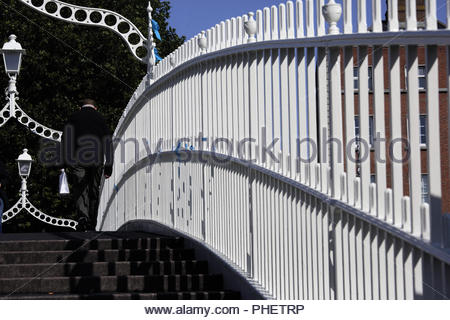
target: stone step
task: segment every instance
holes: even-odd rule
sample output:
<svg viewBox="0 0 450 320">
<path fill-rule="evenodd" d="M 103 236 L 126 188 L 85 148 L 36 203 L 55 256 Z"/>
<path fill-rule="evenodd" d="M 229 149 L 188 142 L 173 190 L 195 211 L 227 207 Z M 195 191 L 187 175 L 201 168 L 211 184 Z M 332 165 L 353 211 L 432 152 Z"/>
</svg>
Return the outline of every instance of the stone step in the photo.
<svg viewBox="0 0 450 320">
<path fill-rule="evenodd" d="M 195 260 L 194 250 L 190 249 L 185 249 L 141 250 L 88 250 L 80 249 L 75 251 L 18 251 L 0 252 L 0 264 L 30 264 L 49 263 L 72 262 L 105 262 L 128 261 L 164 261 L 173 260 L 177 261 L 184 260 Z"/>
<path fill-rule="evenodd" d="M 121 262 L 67 263 L 49 264 L 12 264 L 0 265 L 0 279 L 14 278 L 41 277 L 87 276 L 115 276 L 138 275 L 176 275 L 199 274 L 204 274 L 208 273 L 208 263 L 205 261 L 175 261 L 131 262 L 125 261 Z"/>
<path fill-rule="evenodd" d="M 31 240 L 23 241 L 0 241 L 0 252 L 4 252 L 33 251 L 62 251 L 75 250 L 81 248 L 92 250 L 135 249 L 154 249 L 152 250 L 183 248 L 183 238 L 138 238 L 136 239 L 89 239 L 85 240 L 81 239 L 67 240 L 39 240 L 35 241 Z"/>
<path fill-rule="evenodd" d="M 240 293 L 233 291 L 190 291 L 186 292 L 170 292 L 148 293 L 103 293 L 81 294 L 17 294 L 6 296 L 0 296 L 0 300 L 236 300 L 241 299 Z"/>
<path fill-rule="evenodd" d="M 119 293 L 131 293 L 136 292 L 149 293 L 193 291 L 216 291 L 223 290 L 223 280 L 222 275 L 166 275 L 164 276 L 119 276 L 83 277 L 66 277 L 44 278 L 20 278 L 0 279 L 0 294 L 5 295 L 25 293 L 30 294 L 75 293 L 79 294 L 112 292 Z"/>
</svg>

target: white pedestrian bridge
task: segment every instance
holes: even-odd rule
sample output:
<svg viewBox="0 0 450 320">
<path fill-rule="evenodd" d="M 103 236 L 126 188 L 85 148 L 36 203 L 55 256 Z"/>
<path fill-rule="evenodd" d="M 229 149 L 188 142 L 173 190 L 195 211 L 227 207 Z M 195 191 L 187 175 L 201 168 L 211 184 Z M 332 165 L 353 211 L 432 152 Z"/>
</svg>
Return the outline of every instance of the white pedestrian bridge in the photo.
<svg viewBox="0 0 450 320">
<path fill-rule="evenodd" d="M 366 1 L 300 0 L 285 3 L 221 22 L 185 43 L 155 67 L 153 77 L 146 77 L 133 95 L 116 130 L 114 175 L 103 185 L 98 229 L 106 231 L 117 230 L 134 222 L 164 226 L 202 244 L 223 259 L 269 299 L 447 299 L 450 295 L 450 225 L 447 212 L 449 191 L 448 151 L 448 97 L 450 30 L 437 20 L 437 0 L 425 0 L 424 21 L 416 14 L 416 1 L 407 1 L 404 21 L 398 10 L 402 1 L 389 0 L 387 19 L 382 16 L 381 1 L 370 1 L 372 8 L 366 8 Z M 357 17 L 352 17 L 353 6 L 357 6 Z"/>
</svg>

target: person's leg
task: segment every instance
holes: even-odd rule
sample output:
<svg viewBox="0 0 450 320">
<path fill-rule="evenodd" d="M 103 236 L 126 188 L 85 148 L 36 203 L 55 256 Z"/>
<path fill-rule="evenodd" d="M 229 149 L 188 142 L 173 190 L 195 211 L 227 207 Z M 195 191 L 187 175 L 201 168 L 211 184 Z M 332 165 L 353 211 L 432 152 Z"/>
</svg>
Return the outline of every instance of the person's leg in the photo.
<svg viewBox="0 0 450 320">
<path fill-rule="evenodd" d="M 83 228 L 82 223 L 85 227 L 89 222 L 89 197 L 88 190 L 89 192 L 88 176 L 86 168 L 79 166 L 74 166 L 67 169 L 68 177 L 70 183 L 72 188 L 73 199 L 75 203 L 77 215 L 77 219 L 80 224 L 80 228 Z"/>
<path fill-rule="evenodd" d="M 100 188 L 101 180 L 103 172 L 103 167 L 94 167 L 90 169 L 90 176 L 91 176 L 89 188 L 89 214 L 91 226 L 90 230 L 95 230 L 97 223 L 98 212 L 99 204 Z"/>
<path fill-rule="evenodd" d="M 2 199 L 0 197 L 0 235 L 2 232 L 2 218 L 4 207 L 4 203 Z"/>
</svg>

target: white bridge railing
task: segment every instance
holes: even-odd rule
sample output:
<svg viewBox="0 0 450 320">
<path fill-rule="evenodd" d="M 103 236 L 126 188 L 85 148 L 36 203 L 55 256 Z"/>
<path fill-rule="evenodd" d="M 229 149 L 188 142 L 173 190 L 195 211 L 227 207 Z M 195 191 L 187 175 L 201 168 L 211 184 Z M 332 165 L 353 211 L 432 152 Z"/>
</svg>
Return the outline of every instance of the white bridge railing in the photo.
<svg viewBox="0 0 450 320">
<path fill-rule="evenodd" d="M 144 79 L 127 107 L 115 133 L 117 139 L 114 176 L 103 185 L 99 229 L 116 230 L 131 220 L 157 221 L 200 241 L 220 255 L 273 298 L 284 299 L 402 299 L 425 298 L 447 299 L 450 294 L 450 265 L 448 207 L 448 177 L 448 95 L 450 30 L 438 29 L 436 0 L 426 0 L 425 23 L 417 24 L 415 1 L 406 1 L 406 23 L 399 22 L 397 0 L 388 0 L 388 21 L 383 23 L 380 1 L 372 1 L 372 26 L 368 29 L 366 1 L 343 1 L 338 4 L 304 0 L 282 4 L 223 22 L 185 43 L 155 67 L 155 80 L 147 87 Z M 358 6 L 357 26 L 353 26 L 352 5 Z M 424 193 L 423 172 L 427 174 L 428 188 Z M 279 161 L 267 155 L 266 146 Z M 269 148 L 273 140 L 279 138 L 273 149 Z"/>
</svg>

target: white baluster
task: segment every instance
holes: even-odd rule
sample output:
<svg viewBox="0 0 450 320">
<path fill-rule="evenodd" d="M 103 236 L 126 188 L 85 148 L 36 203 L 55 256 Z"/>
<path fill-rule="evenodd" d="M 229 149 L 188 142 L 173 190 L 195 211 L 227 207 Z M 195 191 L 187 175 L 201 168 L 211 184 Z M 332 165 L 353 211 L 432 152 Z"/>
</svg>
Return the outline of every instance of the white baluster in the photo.
<svg viewBox="0 0 450 320">
<path fill-rule="evenodd" d="M 228 19 L 226 21 L 226 43 L 225 48 L 227 48 L 231 47 L 232 32 L 231 21 L 232 20 Z"/>
<path fill-rule="evenodd" d="M 427 107 L 427 128 L 429 128 L 427 136 L 427 146 L 428 150 L 427 154 L 428 162 L 429 190 L 431 215 L 428 224 L 431 231 L 431 242 L 440 244 L 442 240 L 441 227 L 442 209 L 442 192 L 441 149 L 442 147 L 440 135 L 441 118 L 439 108 L 440 101 L 439 86 L 439 50 L 438 46 L 426 46 L 426 66 L 427 71 L 426 78 L 427 97 L 426 101 Z"/>
<path fill-rule="evenodd" d="M 223 20 L 220 24 L 220 49 L 221 49 L 225 48 L 226 38 L 226 28 L 225 23 Z"/>
<path fill-rule="evenodd" d="M 358 6 L 358 33 L 363 33 L 367 32 L 367 21 L 366 4 L 366 0 L 359 0 L 358 2 L 357 0 Z"/>
<path fill-rule="evenodd" d="M 406 196 L 404 197 L 403 198 L 402 204 L 403 220 L 403 229 L 406 231 L 410 232 L 412 231 L 411 218 L 411 204 L 410 197 Z"/>
<path fill-rule="evenodd" d="M 376 188 L 377 188 L 375 183 L 371 183 L 369 188 L 370 192 L 369 201 L 369 212 L 373 215 L 377 214 L 376 213 L 377 203 L 377 192 Z"/>
<path fill-rule="evenodd" d="M 217 51 L 221 49 L 221 34 L 220 25 L 218 24 L 216 24 L 215 29 L 215 50 Z"/>
<path fill-rule="evenodd" d="M 342 189 L 341 199 L 342 201 L 347 203 L 348 201 L 348 195 L 347 190 L 348 192 L 347 181 L 347 176 L 345 172 L 344 171 L 341 175 L 341 191 Z"/>
<path fill-rule="evenodd" d="M 408 1 L 404 1 L 406 2 L 406 27 L 407 31 L 413 31 L 417 30 L 417 24 L 416 5 L 416 1 L 410 1 L 412 0 Z"/>
<path fill-rule="evenodd" d="M 250 11 L 248 15 L 249 17 L 248 21 L 245 22 L 244 27 L 246 32 L 248 36 L 248 38 L 247 42 L 249 43 L 256 42 L 256 38 L 255 35 L 257 31 L 257 24 L 255 20 L 254 19 L 254 13 Z"/>
<path fill-rule="evenodd" d="M 272 6 L 271 9 L 272 22 L 271 24 L 272 40 L 277 40 L 279 39 L 279 35 L 278 28 L 279 30 L 278 15 L 278 10 L 276 6 Z"/>
<path fill-rule="evenodd" d="M 398 0 L 388 0 L 388 21 L 389 31 L 398 31 L 399 29 L 398 10 Z"/>
<path fill-rule="evenodd" d="M 237 45 L 239 45 L 243 44 L 243 24 L 242 17 L 237 17 Z"/>
<path fill-rule="evenodd" d="M 356 208 L 361 209 L 362 205 L 361 196 L 361 179 L 358 177 L 357 177 L 354 182 L 354 190 L 355 194 L 354 197 L 354 205 Z"/>
<path fill-rule="evenodd" d="M 287 12 L 287 17 L 286 15 L 287 21 L 287 38 L 292 39 L 295 37 L 295 25 L 294 14 L 295 16 L 294 9 L 294 4 L 292 1 L 288 1 L 286 4 Z"/>
<path fill-rule="evenodd" d="M 387 222 L 392 224 L 393 222 L 393 194 L 392 189 L 388 189 L 386 190 L 385 191 L 385 210 L 386 220 Z"/>
<path fill-rule="evenodd" d="M 264 14 L 264 41 L 272 40 L 271 39 L 271 14 L 270 9 L 266 7 L 263 12 Z"/>
<path fill-rule="evenodd" d="M 297 38 L 303 38 L 304 36 L 304 21 L 303 8 L 303 4 L 302 0 L 297 0 L 296 3 L 296 30 L 297 28 L 296 35 L 297 33 Z"/>
<path fill-rule="evenodd" d="M 306 0 L 306 31 L 307 37 L 314 37 L 314 19 L 315 21 L 314 12 L 314 0 Z"/>
<path fill-rule="evenodd" d="M 232 18 L 231 21 L 231 46 L 236 46 L 237 42 L 237 37 L 236 39 L 237 33 L 237 23 L 236 18 Z"/>
<path fill-rule="evenodd" d="M 437 28 L 437 19 L 436 14 L 437 16 L 436 0 L 426 0 L 426 29 L 429 30 L 436 30 Z"/>
<path fill-rule="evenodd" d="M 347 34 L 353 33 L 352 8 L 352 0 L 343 0 L 343 4 L 344 28 L 344 33 Z"/>
<path fill-rule="evenodd" d="M 325 20 L 323 15 L 322 14 L 322 9 L 324 6 L 324 0 L 316 0 L 316 5 L 317 5 L 316 9 L 317 15 L 317 22 L 316 20 L 317 26 L 317 36 L 321 36 L 325 35 Z"/>
<path fill-rule="evenodd" d="M 340 32 L 339 27 L 338 29 L 337 22 L 339 21 L 342 14 L 342 9 L 341 5 L 336 3 L 334 0 L 330 0 L 327 5 L 323 6 L 322 13 L 329 25 L 329 29 L 328 33 L 333 35 L 334 34 L 339 34 Z"/>
<path fill-rule="evenodd" d="M 372 12 L 373 28 L 373 32 L 382 32 L 382 27 L 381 8 L 381 1 L 372 1 Z"/>
<path fill-rule="evenodd" d="M 279 6 L 279 25 L 280 23 L 279 32 L 279 37 L 281 40 L 286 39 L 287 35 L 286 16 L 286 7 L 282 2 Z"/>
<path fill-rule="evenodd" d="M 209 52 L 213 51 L 213 45 L 212 47 L 213 38 L 212 40 L 213 34 L 212 30 L 211 28 L 207 30 L 207 41 L 208 45 L 207 50 Z"/>
<path fill-rule="evenodd" d="M 258 41 L 262 41 L 263 39 L 263 14 L 262 10 L 257 10 L 256 15 L 257 30 L 256 39 Z"/>
<path fill-rule="evenodd" d="M 422 203 L 420 208 L 421 216 L 422 234 L 422 238 L 426 240 L 430 240 L 431 238 L 431 232 L 430 234 L 431 228 L 430 223 L 431 219 L 430 214 L 430 205 L 427 203 Z"/>
</svg>

